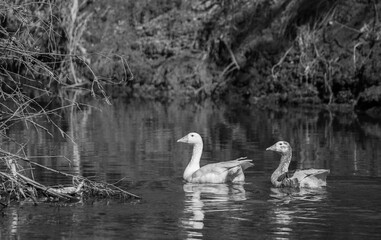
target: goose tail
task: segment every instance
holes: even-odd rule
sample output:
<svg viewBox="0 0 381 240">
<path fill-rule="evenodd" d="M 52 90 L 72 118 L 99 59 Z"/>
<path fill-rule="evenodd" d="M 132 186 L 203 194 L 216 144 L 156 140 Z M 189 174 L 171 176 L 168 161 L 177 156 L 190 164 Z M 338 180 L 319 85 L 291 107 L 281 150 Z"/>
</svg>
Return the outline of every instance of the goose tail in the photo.
<svg viewBox="0 0 381 240">
<path fill-rule="evenodd" d="M 242 170 L 246 170 L 246 169 L 251 167 L 255 165 L 251 162 L 253 160 L 248 160 L 250 161 L 243 161 L 240 165 L 242 169 Z"/>
<path fill-rule="evenodd" d="M 325 181 L 326 181 L 326 179 L 328 175 L 330 172 L 330 170 L 326 169 L 314 169 L 317 171 L 312 175 L 319 179 Z"/>
<path fill-rule="evenodd" d="M 326 186 L 326 179 L 331 170 L 326 169 L 310 169 L 308 170 L 302 170 L 300 171 L 302 175 L 297 174 L 299 175 L 298 179 L 302 187 L 306 187 L 315 188 L 319 187 Z"/>
<path fill-rule="evenodd" d="M 254 166 L 255 165 L 251 162 L 254 160 L 250 159 L 247 159 L 247 157 L 243 157 L 239 158 L 233 161 L 238 161 L 239 165 L 241 166 L 242 170 L 244 170 L 250 167 Z"/>
</svg>

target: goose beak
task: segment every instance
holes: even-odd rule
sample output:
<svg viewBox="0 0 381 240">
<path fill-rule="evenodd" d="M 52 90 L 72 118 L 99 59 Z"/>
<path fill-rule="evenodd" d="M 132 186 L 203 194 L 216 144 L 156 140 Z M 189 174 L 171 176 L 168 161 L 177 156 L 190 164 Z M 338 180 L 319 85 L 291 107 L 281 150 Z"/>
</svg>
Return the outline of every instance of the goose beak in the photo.
<svg viewBox="0 0 381 240">
<path fill-rule="evenodd" d="M 181 142 L 186 143 L 188 142 L 188 136 L 185 136 L 177 140 L 177 142 Z"/>
<path fill-rule="evenodd" d="M 275 144 L 271 146 L 267 148 L 266 147 L 266 151 L 277 151 L 276 146 Z"/>
</svg>

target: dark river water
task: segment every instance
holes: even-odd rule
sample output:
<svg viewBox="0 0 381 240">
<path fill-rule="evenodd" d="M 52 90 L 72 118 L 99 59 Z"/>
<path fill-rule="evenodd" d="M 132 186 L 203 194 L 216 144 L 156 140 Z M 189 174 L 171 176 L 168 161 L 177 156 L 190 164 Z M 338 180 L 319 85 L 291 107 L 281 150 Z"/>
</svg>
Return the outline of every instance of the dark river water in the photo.
<svg viewBox="0 0 381 240">
<path fill-rule="evenodd" d="M 353 114 L 336 114 L 325 110 L 293 109 L 266 110 L 253 107 L 219 105 L 206 102 L 201 104 L 187 103 L 128 102 L 124 100 L 115 100 L 112 105 L 93 103 L 94 108 L 66 109 L 58 116 L 52 116 L 54 122 L 64 130 L 64 134 L 42 120 L 38 123 L 48 129 L 49 133 L 35 127 L 27 127 L 20 123 L 10 126 L 6 134 L 16 141 L 2 139 L 1 148 L 16 153 L 20 151 L 21 145 L 14 142 L 24 143 L 23 152 L 35 161 L 55 169 L 97 180 L 117 183 L 127 190 L 141 196 L 142 200 L 123 202 L 115 200 L 96 201 L 89 203 L 60 205 L 40 204 L 36 206 L 29 204 L 13 205 L 0 210 L 0 239 L 325 239 L 381 239 L 381 122 Z M 246 184 L 185 184 L 182 179 L 183 172 L 191 156 L 191 146 L 175 142 L 191 131 L 198 132 L 204 139 L 204 151 L 200 165 L 246 156 L 254 160 L 255 166 L 246 170 Z M 328 168 L 332 171 L 327 180 L 328 187 L 316 190 L 296 190 L 271 188 L 270 175 L 279 162 L 279 155 L 264 150 L 280 139 L 289 141 L 294 150 L 291 168 Z M 67 184 L 72 180 L 37 167 L 34 171 L 35 179 L 47 185 Z"/>
</svg>

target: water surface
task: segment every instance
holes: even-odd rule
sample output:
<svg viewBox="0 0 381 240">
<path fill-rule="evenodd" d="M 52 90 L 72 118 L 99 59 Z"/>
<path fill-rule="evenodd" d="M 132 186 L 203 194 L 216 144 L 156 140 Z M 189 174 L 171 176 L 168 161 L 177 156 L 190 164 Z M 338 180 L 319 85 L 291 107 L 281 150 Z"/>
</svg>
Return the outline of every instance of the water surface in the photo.
<svg viewBox="0 0 381 240">
<path fill-rule="evenodd" d="M 112 183 L 116 182 L 128 190 L 143 197 L 140 201 L 125 202 L 113 201 L 102 201 L 64 206 L 42 204 L 37 206 L 26 204 L 11 206 L 1 210 L 0 239 L 210 239 L 298 239 L 303 238 L 380 239 L 381 233 L 381 125 L 379 121 L 352 114 L 335 114 L 325 110 L 293 109 L 263 110 L 253 107 L 220 105 L 209 103 L 167 103 L 115 100 L 113 105 L 91 103 L 97 108 L 67 109 L 60 115 L 51 117 L 64 131 L 63 135 L 41 119 L 40 124 L 48 129 L 50 133 L 20 124 L 10 126 L 7 133 L 15 141 L 28 144 L 21 150 L 28 156 L 42 164 L 62 171 Z M 191 147 L 175 141 L 191 131 L 200 132 L 204 141 L 204 152 L 201 164 L 233 159 L 244 156 L 254 159 L 255 166 L 246 172 L 246 184 L 185 184 L 181 177 L 191 155 Z M 279 139 L 288 140 L 294 148 L 292 168 L 329 168 L 328 187 L 316 190 L 272 189 L 269 178 L 279 161 L 279 155 L 264 150 Z M 49 185 L 70 183 L 71 179 L 56 175 L 43 169 L 34 169 L 36 180 Z M 3 139 L 2 148 L 14 152 L 20 152 L 21 146 L 8 139 Z"/>
</svg>

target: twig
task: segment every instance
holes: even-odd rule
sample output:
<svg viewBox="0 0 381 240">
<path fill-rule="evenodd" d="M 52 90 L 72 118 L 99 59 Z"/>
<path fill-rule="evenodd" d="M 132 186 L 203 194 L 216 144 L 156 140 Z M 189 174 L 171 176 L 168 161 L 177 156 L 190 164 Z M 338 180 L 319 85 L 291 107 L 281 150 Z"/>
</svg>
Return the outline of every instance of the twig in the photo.
<svg viewBox="0 0 381 240">
<path fill-rule="evenodd" d="M 73 179 L 77 179 L 82 182 L 84 181 L 94 185 L 99 184 L 101 184 L 107 187 L 111 187 L 115 189 L 121 193 L 123 193 L 129 196 L 139 199 L 142 198 L 139 196 L 124 190 L 118 187 L 113 184 L 100 182 L 100 183 L 93 181 L 83 177 L 59 171 L 45 166 L 30 160 L 30 159 L 24 157 L 18 156 L 14 154 L 6 152 L 1 149 L 0 148 L 0 153 L 2 153 L 10 156 L 11 157 L 22 160 L 34 165 L 50 171 L 59 174 L 69 177 L 72 177 Z M 45 187 L 42 185 L 37 183 L 37 182 L 32 182 L 38 185 L 35 186 L 35 187 L 39 186 L 39 189 L 46 191 L 47 191 L 47 189 L 52 189 L 50 188 Z M 18 176 L 21 175 L 18 172 Z M 24 176 L 25 178 L 30 179 L 28 178 Z M 35 180 L 29 179 L 33 181 Z M 49 190 L 49 194 L 51 191 Z"/>
<path fill-rule="evenodd" d="M 240 67 L 233 52 L 230 47 L 231 46 L 228 46 L 226 42 L 223 40 L 221 40 L 225 45 L 228 50 L 230 55 L 231 55 L 232 61 L 235 65 L 238 70 L 240 70 Z"/>
<path fill-rule="evenodd" d="M 288 54 L 293 48 L 294 47 L 290 47 L 285 53 L 279 61 L 278 63 L 273 66 L 271 70 L 272 74 L 272 77 L 275 78 L 275 76 L 274 71 L 276 67 L 281 65 L 284 61 Z"/>
<path fill-rule="evenodd" d="M 73 199 L 73 197 L 69 195 L 63 193 L 59 193 L 55 191 L 54 191 L 50 188 L 48 188 L 41 184 L 21 174 L 17 173 L 17 176 L 24 180 L 27 183 L 31 185 L 36 188 L 48 193 L 53 196 L 60 198 L 69 199 Z"/>
</svg>

